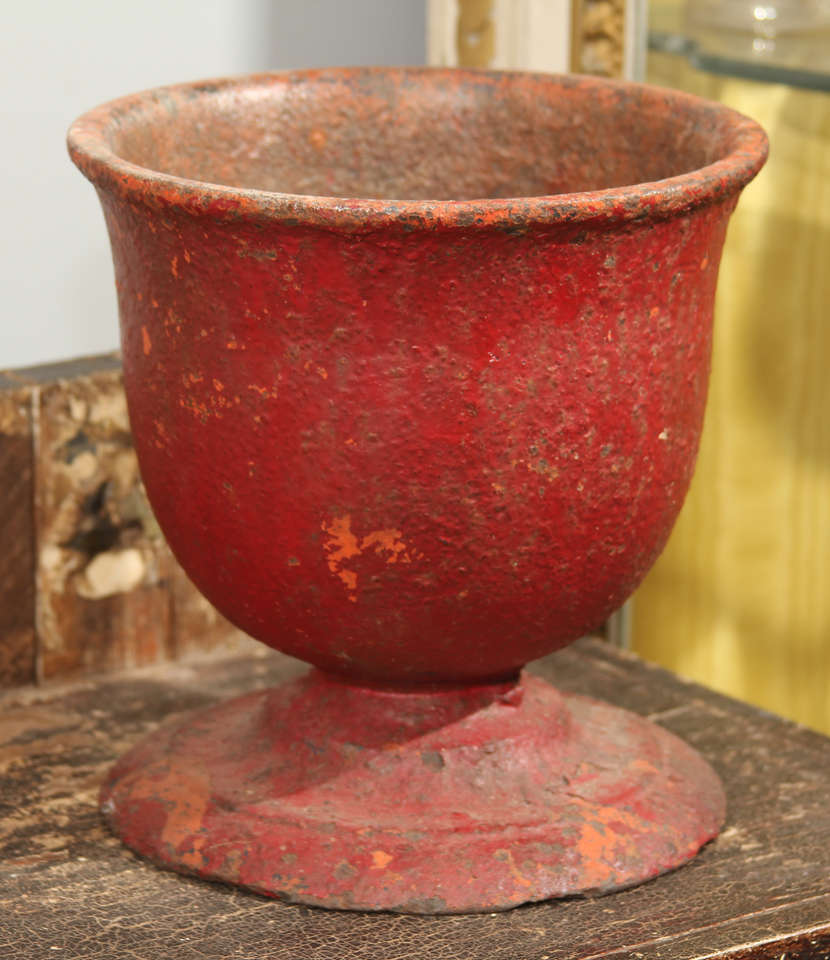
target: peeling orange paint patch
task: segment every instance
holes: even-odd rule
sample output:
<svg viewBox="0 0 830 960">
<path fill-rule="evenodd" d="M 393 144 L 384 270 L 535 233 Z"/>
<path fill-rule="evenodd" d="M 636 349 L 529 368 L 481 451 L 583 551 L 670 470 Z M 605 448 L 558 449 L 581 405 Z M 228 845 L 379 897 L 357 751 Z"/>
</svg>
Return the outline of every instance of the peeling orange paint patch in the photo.
<svg viewBox="0 0 830 960">
<path fill-rule="evenodd" d="M 146 326 L 143 324 L 141 328 L 142 334 L 143 352 L 146 357 L 151 351 L 152 345 L 149 333 Z"/>
<path fill-rule="evenodd" d="M 207 836 L 197 835 L 202 828 L 202 818 L 206 808 L 208 798 L 192 793 L 187 799 L 171 810 L 161 836 L 162 843 L 168 843 L 178 854 L 183 864 L 196 868 L 203 866 L 203 860 L 199 852 L 207 839 Z"/>
<path fill-rule="evenodd" d="M 376 850 L 371 853 L 373 863 L 371 869 L 376 870 L 381 870 L 385 869 L 394 857 L 382 850 Z"/>
<path fill-rule="evenodd" d="M 615 880 L 615 871 L 612 865 L 619 860 L 621 852 L 619 848 L 619 838 L 612 833 L 606 832 L 602 827 L 586 822 L 581 828 L 579 840 L 577 845 L 583 865 L 585 884 L 590 887 L 601 887 Z"/>
<path fill-rule="evenodd" d="M 175 278 L 179 278 L 178 269 L 178 257 L 174 256 L 171 261 L 171 273 Z"/>
<path fill-rule="evenodd" d="M 160 777 L 143 779 L 139 778 L 131 788 L 131 796 L 135 799 L 160 799 L 167 809 L 166 821 L 160 836 L 161 843 L 178 852 L 179 858 L 184 865 L 198 868 L 203 864 L 199 851 L 206 838 L 200 834 L 210 795 L 210 781 L 207 775 L 182 774 L 174 770 L 165 770 Z"/>
<path fill-rule="evenodd" d="M 328 378 L 328 373 L 326 369 L 320 365 L 314 364 L 309 360 L 303 365 L 303 369 L 308 372 L 313 368 L 316 373 L 324 380 Z"/>
<path fill-rule="evenodd" d="M 516 865 L 514 859 L 512 852 L 508 849 L 500 848 L 495 852 L 494 857 L 499 860 L 507 862 L 509 870 L 515 881 L 523 887 L 527 887 L 531 886 L 532 881 L 527 878 L 519 869 Z"/>
<path fill-rule="evenodd" d="M 163 422 L 157 419 L 153 421 L 156 432 L 158 436 L 154 438 L 154 445 L 159 449 L 163 449 L 168 439 L 167 431 Z"/>
<path fill-rule="evenodd" d="M 278 395 L 278 390 L 276 384 L 271 388 L 266 387 L 254 384 L 249 384 L 247 387 L 248 390 L 258 393 L 262 398 L 276 398 Z"/>
<path fill-rule="evenodd" d="M 347 514 L 340 517 L 335 517 L 329 525 L 323 522 L 321 526 L 322 530 L 329 534 L 330 539 L 324 543 L 324 549 L 327 554 L 327 564 L 331 572 L 337 575 L 351 594 L 350 599 L 355 599 L 354 594 L 357 584 L 357 574 L 353 571 L 341 568 L 342 561 L 361 554 L 360 548 L 357 539 L 351 531 L 351 516 Z"/>
<path fill-rule="evenodd" d="M 401 531 L 396 529 L 386 529 L 372 532 L 363 538 L 360 546 L 361 552 L 375 545 L 375 552 L 381 554 L 385 551 L 389 553 L 386 563 L 396 563 L 399 559 L 408 564 L 411 558 L 406 551 L 406 544 L 400 539 L 402 535 Z"/>
<path fill-rule="evenodd" d="M 359 555 L 361 551 L 357 539 L 351 530 L 351 516 L 347 514 L 340 517 L 335 517 L 329 525 L 322 523 L 322 529 L 329 534 L 331 538 L 326 545 L 328 553 L 328 565 L 333 571 L 341 560 Z"/>
<path fill-rule="evenodd" d="M 608 834 L 603 826 L 588 822 L 582 825 L 578 844 L 580 851 L 588 860 L 597 865 L 599 861 L 605 860 L 612 851 L 609 850 L 609 839 L 616 846 L 616 837 Z"/>
<path fill-rule="evenodd" d="M 320 528 L 329 535 L 329 539 L 323 544 L 329 569 L 343 582 L 350 594 L 349 599 L 356 603 L 357 573 L 347 567 L 343 566 L 343 562 L 359 556 L 373 548 L 376 555 L 384 556 L 388 564 L 402 563 L 407 564 L 422 558 L 423 554 L 408 547 L 402 537 L 402 532 L 395 528 L 390 528 L 372 531 L 360 539 L 351 529 L 351 514 L 334 518 L 328 525 L 324 520 Z"/>
<path fill-rule="evenodd" d="M 660 772 L 658 768 L 647 760 L 639 757 L 634 759 L 630 766 L 633 771 L 636 771 L 644 777 L 649 776 L 660 776 Z"/>
<path fill-rule="evenodd" d="M 221 419 L 225 410 L 240 402 L 240 398 L 235 396 L 232 401 L 223 394 L 224 386 L 217 381 L 213 381 L 216 393 L 207 397 L 206 402 L 202 402 L 191 396 L 179 397 L 179 406 L 188 409 L 205 424 L 212 416 Z M 203 378 L 189 373 L 188 378 L 191 383 L 199 383 Z"/>
<path fill-rule="evenodd" d="M 573 804 L 580 809 L 580 815 L 583 819 L 576 844 L 583 866 L 586 887 L 598 887 L 617 881 L 615 864 L 625 862 L 626 856 L 636 853 L 636 838 L 646 833 L 643 820 L 635 814 L 618 807 L 597 805 L 573 796 Z M 667 832 L 672 829 L 667 824 Z"/>
<path fill-rule="evenodd" d="M 557 479 L 559 475 L 559 471 L 556 467 L 552 466 L 543 458 L 532 460 L 520 458 L 510 460 L 510 466 L 514 469 L 519 465 L 524 466 L 529 470 L 546 478 L 547 482 L 551 483 Z M 490 485 L 497 492 L 503 492 L 504 488 L 500 485 L 494 483 Z"/>
</svg>

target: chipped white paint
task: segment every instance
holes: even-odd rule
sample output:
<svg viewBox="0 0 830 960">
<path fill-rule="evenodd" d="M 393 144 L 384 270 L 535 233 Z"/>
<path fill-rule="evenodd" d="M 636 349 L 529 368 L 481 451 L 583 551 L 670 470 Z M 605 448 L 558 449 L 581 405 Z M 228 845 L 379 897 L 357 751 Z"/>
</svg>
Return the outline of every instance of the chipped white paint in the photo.
<svg viewBox="0 0 830 960">
<path fill-rule="evenodd" d="M 95 556 L 86 567 L 75 582 L 75 588 L 78 594 L 88 599 L 97 599 L 131 591 L 141 583 L 145 576 L 146 565 L 140 550 L 133 548 L 107 551 Z"/>
<path fill-rule="evenodd" d="M 129 424 L 125 394 L 119 390 L 108 392 L 97 395 L 89 410 L 89 421 L 93 424 L 107 425 L 129 431 Z"/>
<path fill-rule="evenodd" d="M 94 477 L 99 467 L 98 458 L 90 451 L 83 451 L 74 457 L 67 468 L 67 472 L 75 484 L 80 484 Z"/>
<path fill-rule="evenodd" d="M 551 72 L 565 72 L 569 69 L 571 30 L 571 0 L 493 0 L 491 15 L 494 27 L 494 55 L 488 66 L 497 69 L 524 69 Z M 431 65 L 458 66 L 457 29 L 459 10 L 459 0 L 428 0 L 427 13 L 428 17 L 427 46 L 428 61 Z"/>
</svg>

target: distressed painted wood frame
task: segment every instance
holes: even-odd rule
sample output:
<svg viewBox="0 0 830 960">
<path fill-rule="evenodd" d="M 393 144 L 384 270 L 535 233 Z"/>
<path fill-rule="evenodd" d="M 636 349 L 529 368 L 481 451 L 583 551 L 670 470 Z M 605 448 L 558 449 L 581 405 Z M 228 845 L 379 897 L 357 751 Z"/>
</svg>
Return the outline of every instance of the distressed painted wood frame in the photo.
<svg viewBox="0 0 830 960">
<path fill-rule="evenodd" d="M 626 0 L 571 0 L 571 42 L 570 67 L 573 72 L 584 73 L 608 77 L 623 77 L 625 72 Z"/>
<path fill-rule="evenodd" d="M 552 72 L 577 72 L 609 77 L 641 79 L 645 43 L 645 0 L 428 0 L 428 61 L 435 65 L 481 68 L 542 70 Z"/>
<path fill-rule="evenodd" d="M 118 356 L 108 355 L 0 373 L 0 688 L 146 665 L 214 649 L 245 649 L 246 639 L 211 607 L 191 584 L 167 547 L 144 495 L 129 426 Z"/>
</svg>

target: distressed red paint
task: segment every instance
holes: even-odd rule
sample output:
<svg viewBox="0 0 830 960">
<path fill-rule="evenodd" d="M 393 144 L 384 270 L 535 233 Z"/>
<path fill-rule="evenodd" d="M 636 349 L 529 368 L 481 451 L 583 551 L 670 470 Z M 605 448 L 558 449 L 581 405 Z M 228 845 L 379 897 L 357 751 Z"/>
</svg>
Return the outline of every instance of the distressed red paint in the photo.
<svg viewBox="0 0 830 960">
<path fill-rule="evenodd" d="M 99 189 L 112 242 L 122 324 L 125 382 L 143 478 L 160 523 L 185 569 L 208 598 L 246 632 L 363 690 L 354 712 L 341 715 L 319 681 L 302 695 L 318 699 L 321 745 L 344 725 L 356 750 L 380 689 L 416 704 L 442 686 L 466 704 L 463 684 L 513 685 L 523 663 L 564 645 L 596 625 L 631 593 L 665 542 L 691 477 L 705 401 L 714 288 L 726 223 L 740 190 L 763 163 L 766 145 L 759 127 L 729 110 L 678 93 L 590 79 L 416 70 L 331 70 L 208 82 L 137 95 L 86 114 L 69 133 L 73 158 Z M 242 741 L 220 748 L 210 716 L 182 732 L 211 773 L 198 789 L 181 752 L 166 773 L 162 740 L 138 749 L 105 791 L 112 821 L 128 843 L 163 863 L 307 902 L 380 909 L 490 909 L 581 890 L 622 886 L 680 863 L 716 831 L 722 815 L 721 789 L 707 767 L 684 776 L 660 750 L 659 775 L 642 771 L 636 792 L 660 782 L 659 817 L 622 803 L 580 834 L 574 856 L 527 854 L 528 824 L 504 831 L 501 860 L 471 841 L 478 828 L 458 827 L 472 851 L 467 866 L 435 852 L 446 840 L 446 816 L 472 796 L 446 771 L 427 778 L 405 749 L 411 769 L 398 786 L 398 843 L 366 814 L 367 848 L 357 838 L 348 809 L 353 790 L 366 808 L 388 771 L 367 761 L 349 787 L 328 795 L 328 839 L 321 846 L 304 814 L 285 814 L 280 777 L 273 781 L 274 826 L 252 853 L 244 840 L 262 825 L 242 799 L 263 742 L 240 706 L 228 709 Z M 549 691 L 521 711 L 521 735 L 502 740 L 488 720 L 468 720 L 482 795 L 520 790 L 542 742 L 536 735 Z M 544 750 L 617 752 L 616 785 L 637 783 L 634 760 L 648 738 L 638 726 L 623 750 L 608 730 L 568 702 Z M 581 793 L 553 803 L 544 842 L 561 853 L 558 826 L 583 811 Z M 442 808 L 418 811 L 418 795 L 438 779 Z M 284 766 L 291 734 L 281 733 L 266 763 Z M 274 865 L 283 840 L 298 858 L 294 874 Z M 280 723 L 302 726 L 304 714 L 282 709 Z M 211 846 L 219 842 L 236 867 L 222 868 Z M 404 864 L 391 888 L 374 880 L 394 874 L 394 861 Z M 303 755 L 299 771 L 311 778 L 316 761 Z M 673 791 L 695 800 L 686 817 Z M 229 789 L 233 814 L 218 814 Z M 424 734 L 401 721 L 400 736 Z"/>
<path fill-rule="evenodd" d="M 299 902 L 352 909 L 433 912 L 504 909 L 531 900 L 582 892 L 603 893 L 655 875 L 686 859 L 717 831 L 723 818 L 723 796 L 709 766 L 687 744 L 630 713 L 581 697 L 561 697 L 547 682 L 524 676 L 520 684 L 414 694 L 357 689 L 316 671 L 308 677 L 274 690 L 253 693 L 220 706 L 139 746 L 114 768 L 103 791 L 103 812 L 130 846 L 164 866 L 195 872 Z"/>
</svg>

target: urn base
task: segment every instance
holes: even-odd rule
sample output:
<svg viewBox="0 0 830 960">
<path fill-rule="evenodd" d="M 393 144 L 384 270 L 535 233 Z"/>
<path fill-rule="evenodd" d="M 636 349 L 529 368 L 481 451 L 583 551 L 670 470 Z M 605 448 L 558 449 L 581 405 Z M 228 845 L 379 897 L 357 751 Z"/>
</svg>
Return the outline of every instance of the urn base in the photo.
<svg viewBox="0 0 830 960">
<path fill-rule="evenodd" d="M 699 754 L 672 734 L 634 714 L 585 697 L 561 694 L 546 682 L 525 673 L 515 681 L 476 687 L 406 691 L 359 687 L 314 670 L 298 680 L 218 705 L 145 739 L 114 766 L 101 792 L 101 808 L 114 831 L 134 850 L 163 867 L 237 885 L 284 900 L 329 908 L 437 914 L 501 910 L 548 898 L 606 893 L 638 883 L 683 864 L 720 830 L 726 805 L 719 779 Z"/>
</svg>

